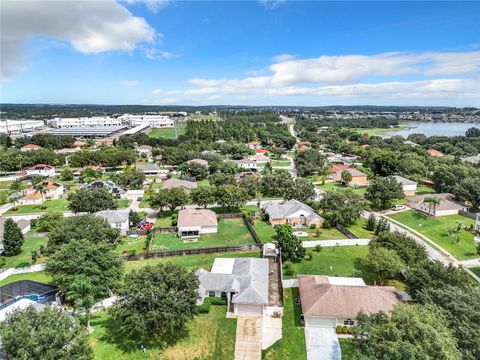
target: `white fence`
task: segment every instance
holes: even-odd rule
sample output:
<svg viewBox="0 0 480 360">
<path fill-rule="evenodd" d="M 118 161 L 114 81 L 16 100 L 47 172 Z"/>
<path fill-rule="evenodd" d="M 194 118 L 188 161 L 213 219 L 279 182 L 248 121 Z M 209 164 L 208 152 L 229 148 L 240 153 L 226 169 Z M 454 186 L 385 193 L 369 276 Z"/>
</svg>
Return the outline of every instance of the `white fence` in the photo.
<svg viewBox="0 0 480 360">
<path fill-rule="evenodd" d="M 302 243 L 303 247 L 307 248 L 311 248 L 316 246 L 319 245 L 322 247 L 346 246 L 364 246 L 369 244 L 370 240 L 371 239 L 339 239 L 337 240 L 316 240 L 302 241 Z"/>
<path fill-rule="evenodd" d="M 293 288 L 298 287 L 298 279 L 284 279 L 283 281 L 282 279 L 282 284 L 283 288 Z"/>
<path fill-rule="evenodd" d="M 42 264 L 37 264 L 29 267 L 21 268 L 9 268 L 4 271 L 0 273 L 0 281 L 1 281 L 7 278 L 12 275 L 22 274 L 26 273 L 39 272 L 44 270 L 46 265 Z"/>
</svg>

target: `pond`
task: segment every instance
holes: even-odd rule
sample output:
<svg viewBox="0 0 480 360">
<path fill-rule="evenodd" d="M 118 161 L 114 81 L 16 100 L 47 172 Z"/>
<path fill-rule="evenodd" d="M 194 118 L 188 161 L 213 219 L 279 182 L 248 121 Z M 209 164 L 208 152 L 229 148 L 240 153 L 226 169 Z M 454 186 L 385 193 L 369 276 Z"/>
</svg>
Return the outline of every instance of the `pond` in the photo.
<svg viewBox="0 0 480 360">
<path fill-rule="evenodd" d="M 458 122 L 406 122 L 401 124 L 409 127 L 401 130 L 386 130 L 381 136 L 388 137 L 400 135 L 406 138 L 411 134 L 423 134 L 427 136 L 463 136 L 468 129 L 473 127 L 480 128 L 480 123 Z"/>
</svg>

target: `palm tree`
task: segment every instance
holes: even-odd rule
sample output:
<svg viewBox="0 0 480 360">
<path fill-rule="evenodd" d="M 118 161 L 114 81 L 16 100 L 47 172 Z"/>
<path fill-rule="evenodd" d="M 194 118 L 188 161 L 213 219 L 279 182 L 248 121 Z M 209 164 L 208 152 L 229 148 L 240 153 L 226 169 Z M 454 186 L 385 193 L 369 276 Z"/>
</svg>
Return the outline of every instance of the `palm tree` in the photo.
<svg viewBox="0 0 480 360">
<path fill-rule="evenodd" d="M 14 192 L 15 193 L 10 196 L 10 202 L 12 202 L 14 208 L 16 207 L 16 203 L 18 199 L 23 193 L 26 187 L 24 183 L 18 179 L 17 178 L 10 186 L 10 190 Z"/>
<path fill-rule="evenodd" d="M 45 184 L 42 182 L 40 182 L 34 185 L 35 193 L 39 193 L 41 194 L 42 202 L 43 204 L 44 200 L 44 194 L 45 194 L 47 189 L 46 188 Z"/>
<path fill-rule="evenodd" d="M 90 323 L 90 315 L 91 309 L 95 302 L 95 290 L 93 285 L 89 279 L 84 277 L 78 277 L 73 281 L 67 294 L 67 299 L 73 302 L 75 312 L 79 309 L 84 309 L 87 322 L 87 328 L 91 333 L 92 329 Z"/>
<path fill-rule="evenodd" d="M 428 204 L 429 208 L 429 213 L 432 214 L 432 207 L 433 209 L 433 216 L 437 215 L 436 214 L 436 210 L 437 206 L 441 203 L 441 199 L 440 198 L 435 196 L 431 196 L 424 199 L 423 203 Z"/>
</svg>

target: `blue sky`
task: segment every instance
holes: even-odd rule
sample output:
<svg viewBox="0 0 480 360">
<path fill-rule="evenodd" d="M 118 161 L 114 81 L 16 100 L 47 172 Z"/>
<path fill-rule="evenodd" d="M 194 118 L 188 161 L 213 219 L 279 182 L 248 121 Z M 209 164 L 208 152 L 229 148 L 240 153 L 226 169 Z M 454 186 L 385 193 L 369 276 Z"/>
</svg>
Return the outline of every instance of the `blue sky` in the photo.
<svg viewBox="0 0 480 360">
<path fill-rule="evenodd" d="M 2 67 L 1 102 L 129 104 L 195 104 L 296 105 L 363 104 L 480 106 L 480 2 L 261 2 L 192 2 L 152 0 L 43 2 L 18 2 L 7 0 L 2 3 Z"/>
</svg>

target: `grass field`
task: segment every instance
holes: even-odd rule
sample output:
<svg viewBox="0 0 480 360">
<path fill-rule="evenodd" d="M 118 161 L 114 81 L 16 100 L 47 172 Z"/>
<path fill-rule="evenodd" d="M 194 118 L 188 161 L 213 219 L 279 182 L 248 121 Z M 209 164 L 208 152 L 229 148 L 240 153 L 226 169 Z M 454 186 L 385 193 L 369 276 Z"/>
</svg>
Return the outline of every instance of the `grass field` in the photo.
<svg viewBox="0 0 480 360">
<path fill-rule="evenodd" d="M 23 214 L 36 213 L 48 211 L 57 211 L 61 212 L 68 211 L 67 207 L 69 203 L 67 199 L 63 198 L 57 199 L 47 200 L 41 204 L 35 205 L 18 205 L 16 211 L 9 210 L 6 214 L 12 215 L 13 214 Z M 46 210 L 41 208 L 42 206 L 46 206 Z"/>
<path fill-rule="evenodd" d="M 0 286 L 2 286 L 16 281 L 25 280 L 30 280 L 45 283 L 50 283 L 52 280 L 50 276 L 44 271 L 39 271 L 41 272 L 26 273 L 22 274 L 12 275 L 1 281 L 0 282 Z"/>
<path fill-rule="evenodd" d="M 157 234 L 154 239 L 150 250 L 178 250 L 215 247 L 230 246 L 255 244 L 254 240 L 244 223 L 243 219 L 221 219 L 218 223 L 218 232 L 210 234 L 201 234 L 197 242 L 185 242 L 180 238 L 173 234 Z"/>
<path fill-rule="evenodd" d="M 4 268 L 9 268 L 26 267 L 31 265 L 31 255 L 32 251 L 39 250 L 40 246 L 46 244 L 47 238 L 41 237 L 43 238 L 25 238 L 21 253 L 17 255 L 13 256 L 4 256 L 6 263 Z M 41 262 L 38 259 L 37 262 Z"/>
<path fill-rule="evenodd" d="M 435 190 L 431 187 L 423 185 L 419 185 L 417 186 L 416 195 L 432 194 L 435 193 Z"/>
<path fill-rule="evenodd" d="M 470 268 L 471 271 L 478 276 L 480 276 L 480 267 L 473 267 L 475 268 Z"/>
<path fill-rule="evenodd" d="M 282 339 L 263 352 L 262 358 L 266 360 L 282 360 L 287 359 L 306 360 L 306 346 L 305 341 L 304 328 L 301 324 L 301 305 L 295 304 L 294 300 L 299 296 L 298 292 L 298 288 L 290 288 L 284 290 L 284 312 L 282 320 Z"/>
<path fill-rule="evenodd" d="M 278 166 L 290 166 L 290 164 L 291 164 L 289 160 L 273 160 L 272 159 L 271 164 L 273 167 Z"/>
<path fill-rule="evenodd" d="M 328 229 L 319 227 L 321 228 L 309 229 L 311 228 L 295 228 L 294 231 L 300 231 L 308 233 L 308 236 L 302 237 L 298 237 L 302 240 L 308 241 L 309 240 L 329 240 L 344 239 L 347 237 L 338 230 L 339 229 L 333 228 L 328 228 Z M 319 231 L 317 236 L 317 230 Z"/>
<path fill-rule="evenodd" d="M 127 199 L 116 199 L 117 207 L 120 209 L 124 208 L 128 208 L 131 202 L 131 200 Z"/>
<path fill-rule="evenodd" d="M 362 217 L 357 222 L 357 223 L 352 226 L 351 226 L 347 229 L 357 236 L 362 239 L 367 238 L 372 238 L 374 233 L 370 231 L 365 228 L 367 221 L 368 220 Z"/>
<path fill-rule="evenodd" d="M 376 277 L 370 269 L 363 265 L 362 260 L 365 259 L 368 253 L 368 246 L 339 246 L 337 247 L 323 247 L 320 253 L 314 252 L 312 260 L 304 260 L 292 264 L 296 275 L 320 275 L 335 276 L 352 277 L 362 277 L 366 283 L 372 284 Z"/>
<path fill-rule="evenodd" d="M 415 230 L 424 235 L 446 250 L 459 260 L 469 259 L 477 257 L 476 252 L 473 233 L 463 230 L 460 231 L 460 242 L 456 244 L 454 239 L 448 236 L 447 227 L 457 228 L 456 221 L 460 221 L 465 225 L 473 224 L 474 220 L 458 215 L 444 216 L 435 218 L 424 214 L 418 211 L 405 211 L 393 215 L 389 215 L 389 217 Z"/>
<path fill-rule="evenodd" d="M 116 254 L 132 254 L 133 252 L 138 253 L 144 251 L 146 239 L 146 236 L 132 237 L 126 236 L 121 239 L 117 244 L 115 250 Z"/>
<path fill-rule="evenodd" d="M 258 236 L 262 242 L 263 243 L 265 243 L 275 241 L 276 237 L 276 233 L 275 230 L 271 224 L 267 222 L 263 221 L 255 221 L 253 227 Z"/>
<path fill-rule="evenodd" d="M 112 318 L 104 311 L 94 314 L 91 323 L 95 329 L 89 337 L 94 350 L 95 359 L 104 360 L 121 360 L 152 359 L 177 360 L 206 359 L 219 360 L 232 358 L 234 353 L 236 328 L 236 319 L 225 319 L 226 306 L 212 306 L 208 314 L 199 314 L 187 326 L 188 333 L 185 337 L 181 338 L 173 345 L 168 345 L 156 343 L 148 344 L 138 339 L 129 339 L 121 332 L 119 323 Z M 142 345 L 147 349 L 142 351 Z"/>
<path fill-rule="evenodd" d="M 409 126 L 405 124 L 401 123 L 398 127 L 394 128 L 351 128 L 348 130 L 352 131 L 356 131 L 362 135 L 366 134 L 370 136 L 384 136 L 386 137 L 391 136 L 395 136 L 397 131 L 405 130 L 409 128 Z"/>
<path fill-rule="evenodd" d="M 366 188 L 356 188 L 344 185 L 340 183 L 334 182 L 330 181 L 332 182 L 327 182 L 323 185 L 319 184 L 315 185 L 316 188 L 321 189 L 327 191 L 343 190 L 350 189 L 354 192 L 358 194 L 362 195 L 366 192 Z"/>
<path fill-rule="evenodd" d="M 175 137 L 175 129 L 173 128 L 158 128 L 154 129 L 148 133 L 148 136 L 152 138 L 165 138 L 174 139 Z M 185 127 L 184 125 L 180 127 L 179 135 L 183 135 L 185 132 Z"/>
</svg>

